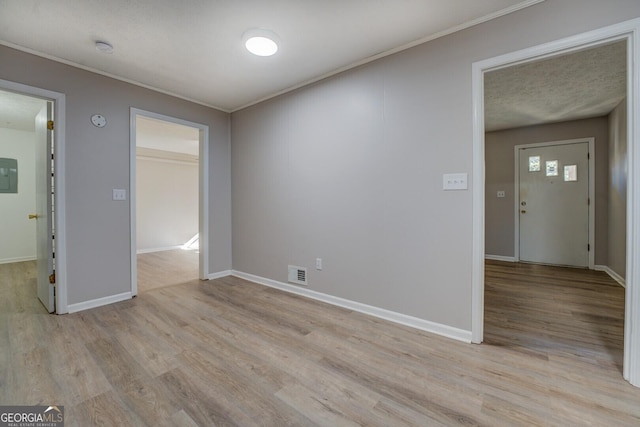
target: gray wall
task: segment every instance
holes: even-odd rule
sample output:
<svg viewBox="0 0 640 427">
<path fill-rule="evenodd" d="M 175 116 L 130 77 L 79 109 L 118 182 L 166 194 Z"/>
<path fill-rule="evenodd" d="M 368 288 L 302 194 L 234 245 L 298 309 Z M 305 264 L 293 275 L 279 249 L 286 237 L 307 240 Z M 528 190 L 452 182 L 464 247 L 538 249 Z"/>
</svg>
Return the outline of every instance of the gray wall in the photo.
<svg viewBox="0 0 640 427">
<path fill-rule="evenodd" d="M 514 206 L 514 146 L 518 145 L 590 137 L 595 137 L 595 218 L 596 222 L 595 237 L 595 264 L 606 265 L 608 249 L 608 171 L 609 163 L 608 140 L 609 134 L 607 117 L 596 118 L 513 129 L 486 133 L 485 138 L 485 251 L 486 255 L 514 257 L 514 235 L 515 229 Z M 497 190 L 504 190 L 506 198 L 496 198 Z"/>
<path fill-rule="evenodd" d="M 227 270 L 231 267 L 230 166 L 230 142 L 228 114 L 156 92 L 5 47 L 0 45 L 0 78 L 66 94 L 66 171 L 66 205 L 68 280 L 68 304 L 74 304 L 130 291 L 130 251 L 129 202 L 115 202 L 111 200 L 113 188 L 129 189 L 129 122 L 130 106 L 210 126 L 210 236 L 210 268 L 212 272 Z M 107 127 L 100 129 L 92 126 L 89 118 L 92 113 L 101 113 L 108 118 Z"/>
<path fill-rule="evenodd" d="M 609 202 L 608 223 L 609 253 L 608 266 L 622 278 L 626 278 L 626 214 L 627 204 L 626 200 L 627 190 L 627 172 L 628 168 L 627 151 L 627 107 L 625 98 L 609 116 L 610 131 L 609 156 Z"/>
<path fill-rule="evenodd" d="M 472 118 L 471 69 L 474 62 L 640 16 L 640 3 L 636 0 L 605 2 L 597 0 L 549 0 L 526 9 L 416 47 L 261 104 L 232 114 L 232 138 L 233 266 L 236 270 L 284 282 L 288 263 L 309 267 L 309 288 L 466 330 L 471 330 L 472 191 L 442 192 L 442 174 L 449 172 L 472 172 Z M 315 257 L 324 258 L 324 269 L 319 272 L 313 269 Z"/>
</svg>

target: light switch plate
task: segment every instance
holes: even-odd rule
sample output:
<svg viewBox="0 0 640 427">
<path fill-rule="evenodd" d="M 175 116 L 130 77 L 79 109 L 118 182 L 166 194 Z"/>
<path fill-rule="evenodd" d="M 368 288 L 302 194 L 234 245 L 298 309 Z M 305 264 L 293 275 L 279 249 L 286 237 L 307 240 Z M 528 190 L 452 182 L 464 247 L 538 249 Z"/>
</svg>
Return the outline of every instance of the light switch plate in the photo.
<svg viewBox="0 0 640 427">
<path fill-rule="evenodd" d="M 115 201 L 122 201 L 126 200 L 126 189 L 113 189 L 113 194 L 112 199 Z"/>
<path fill-rule="evenodd" d="M 467 180 L 468 180 L 468 173 L 454 173 L 450 174 L 443 174 L 443 190 L 467 190 L 468 188 Z"/>
</svg>

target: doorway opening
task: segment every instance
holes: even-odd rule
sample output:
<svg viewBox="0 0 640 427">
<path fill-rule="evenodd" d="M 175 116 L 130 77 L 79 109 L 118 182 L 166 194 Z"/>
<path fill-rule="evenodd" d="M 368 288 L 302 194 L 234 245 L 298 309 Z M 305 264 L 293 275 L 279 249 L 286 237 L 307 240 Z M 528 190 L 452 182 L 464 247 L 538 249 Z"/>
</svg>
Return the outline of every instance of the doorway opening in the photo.
<svg viewBox="0 0 640 427">
<path fill-rule="evenodd" d="M 633 232 L 640 222 L 640 211 L 634 208 L 634 200 L 638 200 L 638 189 L 633 186 L 634 177 L 640 167 L 640 158 L 633 149 L 638 137 L 638 130 L 635 124 L 633 111 L 637 111 L 640 94 L 633 60 L 640 56 L 637 40 L 640 29 L 640 19 L 628 22 L 483 61 L 473 64 L 474 110 L 474 177 L 473 208 L 474 234 L 473 238 L 472 313 L 472 341 L 480 344 L 483 340 L 484 307 L 485 253 L 485 207 L 489 198 L 495 196 L 496 192 L 485 181 L 485 155 L 486 147 L 485 100 L 485 78 L 488 73 L 549 59 L 564 57 L 590 49 L 624 42 L 626 81 L 625 99 L 620 102 L 621 108 L 628 111 L 628 121 L 621 128 L 627 136 L 629 155 L 625 165 L 628 184 L 626 193 L 628 208 L 626 217 L 625 256 L 626 296 L 624 304 L 624 338 L 623 377 L 634 385 L 640 385 L 640 367 L 635 361 L 640 353 L 640 314 L 637 308 L 640 303 L 640 297 L 634 287 L 640 278 L 637 269 L 633 267 L 633 260 L 637 258 L 638 234 Z"/>
<path fill-rule="evenodd" d="M 63 163 L 64 111 L 64 95 L 7 81 L 0 80 L 0 172 L 0 205 L 4 214 L 0 230 L 6 243 L 0 250 L 0 264 L 19 268 L 22 274 L 17 276 L 30 293 L 25 301 L 36 301 L 49 313 L 66 313 L 66 305 L 64 233 L 63 179 L 58 171 Z"/>
<path fill-rule="evenodd" d="M 206 191 L 208 171 L 206 159 L 207 155 L 208 127 L 159 114 L 132 109 L 131 116 L 131 210 L 132 295 L 158 288 L 206 278 L 208 256 L 205 236 L 208 215 Z"/>
</svg>

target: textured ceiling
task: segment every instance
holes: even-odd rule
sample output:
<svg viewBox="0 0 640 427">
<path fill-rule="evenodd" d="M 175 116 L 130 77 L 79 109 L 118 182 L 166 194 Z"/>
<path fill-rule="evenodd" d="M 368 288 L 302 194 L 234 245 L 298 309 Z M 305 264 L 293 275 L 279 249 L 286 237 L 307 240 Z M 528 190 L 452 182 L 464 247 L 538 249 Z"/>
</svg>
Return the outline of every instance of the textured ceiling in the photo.
<svg viewBox="0 0 640 427">
<path fill-rule="evenodd" d="M 485 74 L 485 129 L 490 131 L 546 123 L 602 116 L 607 114 L 626 96 L 626 42 L 622 41 L 570 54 L 493 71 Z"/>
<path fill-rule="evenodd" d="M 279 0 L 0 0 L 0 43 L 133 82 L 227 111 L 232 111 L 377 57 L 536 3 L 542 0 L 326 0 L 319 1 Z M 250 28 L 268 28 L 279 35 L 281 49 L 275 56 L 267 58 L 250 55 L 242 46 L 242 34 Z M 93 44 L 98 40 L 108 41 L 115 48 L 112 54 L 99 53 Z"/>
<path fill-rule="evenodd" d="M 425 40 L 490 14 L 531 3 L 519 1 L 490 1 L 460 0 L 465 6 L 452 11 L 448 0 L 383 0 L 373 3 L 367 0 L 308 2 L 285 0 L 267 2 L 255 0 L 229 1 L 112 0 L 106 3 L 95 0 L 21 1 L 0 0 L 0 42 L 147 86 L 229 111 L 274 95 L 362 61 L 381 52 L 393 51 L 397 46 L 406 47 L 416 40 Z M 566 55 L 497 70 L 485 75 L 485 129 L 494 130 L 606 115 L 624 98 L 626 91 L 626 46 L 624 41 Z M 33 130 L 33 120 L 43 102 L 0 91 L 0 127 Z M 240 45 L 242 32 L 252 26 L 267 26 L 278 32 L 282 41 L 281 51 L 273 58 L 252 57 Z M 99 39 L 114 43 L 115 51 L 112 55 L 99 54 L 92 44 Z M 148 133 L 154 132 L 154 126 L 148 126 Z M 189 140 L 177 135 L 176 140 Z"/>
<path fill-rule="evenodd" d="M 602 116 L 608 114 L 626 96 L 626 42 L 623 41 L 548 59 L 510 67 L 490 72 L 485 74 L 485 130 L 491 131 L 554 122 Z M 180 125 L 171 126 L 167 123 L 142 117 L 138 123 L 140 145 L 151 148 L 197 154 L 198 133 L 192 129 Z M 45 101 L 8 92 L 0 91 L 0 127 L 33 131 L 35 117 Z"/>
</svg>

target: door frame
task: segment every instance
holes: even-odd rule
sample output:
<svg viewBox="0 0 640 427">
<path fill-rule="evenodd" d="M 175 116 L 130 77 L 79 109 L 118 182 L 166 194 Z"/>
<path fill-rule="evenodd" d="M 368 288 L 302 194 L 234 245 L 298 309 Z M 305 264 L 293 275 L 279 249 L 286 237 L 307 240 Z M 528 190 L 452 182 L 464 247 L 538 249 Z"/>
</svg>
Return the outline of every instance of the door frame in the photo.
<svg viewBox="0 0 640 427">
<path fill-rule="evenodd" d="M 472 63 L 473 144 L 472 233 L 472 320 L 472 343 L 483 342 L 484 318 L 484 281 L 485 231 L 484 227 L 485 201 L 484 73 L 498 69 L 573 52 L 590 47 L 623 40 L 627 40 L 627 103 L 628 119 L 627 126 L 628 144 L 626 271 L 623 377 L 636 387 L 640 387 L 640 124 L 637 116 L 640 110 L 640 17 L 628 21 L 477 62 Z"/>
<path fill-rule="evenodd" d="M 595 138 L 593 137 L 527 144 L 523 144 L 514 146 L 514 159 L 515 165 L 514 174 L 514 222 L 515 226 L 514 235 L 514 259 L 517 263 L 520 259 L 519 242 L 520 244 L 520 208 L 519 201 L 520 179 L 519 150 L 525 148 L 544 147 L 566 145 L 581 143 L 588 143 L 589 156 L 588 163 L 588 195 L 590 202 L 588 206 L 588 243 L 591 249 L 588 254 L 589 261 L 588 262 L 589 269 L 595 269 L 595 172 Z"/>
<path fill-rule="evenodd" d="M 209 127 L 205 125 L 132 107 L 130 111 L 130 221 L 131 267 L 131 293 L 134 297 L 138 294 L 137 277 L 136 198 L 136 120 L 138 116 L 150 118 L 199 129 L 199 152 L 198 157 L 199 173 L 199 277 L 202 281 L 208 279 L 209 271 L 209 163 Z"/>
<path fill-rule="evenodd" d="M 0 79 L 0 89 L 53 102 L 53 112 L 55 125 L 53 142 L 54 148 L 54 173 L 55 189 L 54 195 L 55 211 L 55 238 L 52 243 L 55 251 L 55 272 L 56 276 L 55 293 L 55 314 L 64 314 L 68 312 L 67 295 L 67 272 L 65 196 L 66 192 L 65 177 L 65 135 L 66 111 L 66 98 L 65 94 L 10 81 Z"/>
</svg>

